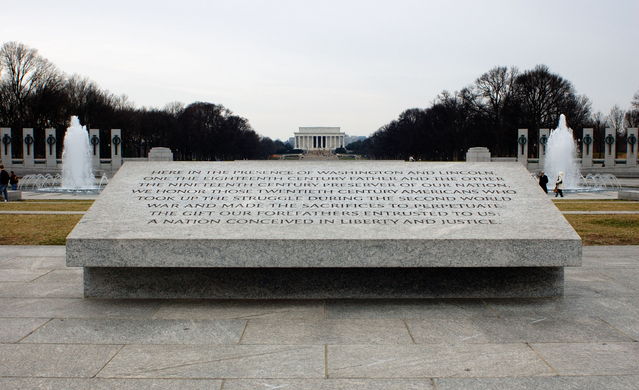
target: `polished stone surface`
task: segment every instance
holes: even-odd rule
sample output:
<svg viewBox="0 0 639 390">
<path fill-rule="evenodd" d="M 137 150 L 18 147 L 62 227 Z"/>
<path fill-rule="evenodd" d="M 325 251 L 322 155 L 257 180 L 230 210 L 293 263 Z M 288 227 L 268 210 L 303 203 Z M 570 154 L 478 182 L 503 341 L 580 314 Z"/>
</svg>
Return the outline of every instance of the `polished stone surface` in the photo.
<svg viewBox="0 0 639 390">
<path fill-rule="evenodd" d="M 88 267 L 289 267 L 551 267 L 578 266 L 581 262 L 581 239 L 519 163 L 411 163 L 395 161 L 303 162 L 270 161 L 264 162 L 238 161 L 234 162 L 169 162 L 125 163 L 67 238 L 67 265 Z"/>
<path fill-rule="evenodd" d="M 639 376 L 639 246 L 584 247 L 584 269 L 566 268 L 566 288 L 572 295 L 555 298 L 505 299 L 363 299 L 293 300 L 164 300 L 80 299 L 83 279 L 80 269 L 63 266 L 64 247 L 6 247 L 0 252 L 0 272 L 17 269 L 45 271 L 44 275 L 31 281 L 0 282 L 0 389 L 159 389 L 270 390 L 274 389 L 327 390 L 460 390 L 587 389 L 638 390 Z"/>
</svg>

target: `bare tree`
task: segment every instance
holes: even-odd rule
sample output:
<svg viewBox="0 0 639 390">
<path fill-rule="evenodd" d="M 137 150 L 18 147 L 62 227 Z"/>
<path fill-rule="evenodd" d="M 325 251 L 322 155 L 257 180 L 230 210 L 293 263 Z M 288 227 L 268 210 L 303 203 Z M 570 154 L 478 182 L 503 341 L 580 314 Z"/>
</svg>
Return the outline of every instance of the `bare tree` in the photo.
<svg viewBox="0 0 639 390">
<path fill-rule="evenodd" d="M 625 119 L 627 127 L 639 127 L 639 90 L 635 94 L 631 103 L 631 107 L 626 113 Z"/>
<path fill-rule="evenodd" d="M 40 95 L 40 104 L 42 98 L 58 93 L 62 85 L 63 76 L 52 63 L 39 55 L 37 51 L 17 42 L 7 42 L 0 49 L 0 61 L 3 69 L 2 78 L 0 82 L 1 93 L 3 100 L 2 108 L 3 120 L 12 126 L 20 127 L 29 124 L 26 122 L 42 122 L 41 118 L 29 111 L 33 106 L 29 101 L 38 100 L 36 96 Z"/>
<path fill-rule="evenodd" d="M 618 105 L 614 105 L 611 109 L 608 116 L 608 121 L 607 125 L 612 128 L 615 129 L 616 133 L 621 134 L 625 133 L 625 111 L 621 109 Z"/>
</svg>

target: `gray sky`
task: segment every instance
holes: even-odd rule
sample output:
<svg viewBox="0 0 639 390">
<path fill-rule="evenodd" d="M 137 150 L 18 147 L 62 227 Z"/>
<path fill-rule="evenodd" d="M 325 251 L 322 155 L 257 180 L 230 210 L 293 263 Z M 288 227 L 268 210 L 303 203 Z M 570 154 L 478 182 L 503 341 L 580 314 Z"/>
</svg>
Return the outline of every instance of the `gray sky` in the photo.
<svg viewBox="0 0 639 390">
<path fill-rule="evenodd" d="M 496 65 L 517 66 L 521 71 L 542 63 L 573 83 L 578 93 L 590 96 L 595 111 L 607 112 L 615 103 L 626 109 L 639 86 L 639 0 L 583 1 L 408 1 L 316 1 L 195 1 L 191 0 L 169 1 L 28 1 L 0 0 L 0 43 L 15 40 L 34 48 L 65 72 L 83 74 L 115 94 L 126 94 L 137 106 L 162 107 L 171 101 L 205 101 L 221 104 L 247 119 L 259 134 L 286 140 L 300 126 L 339 126 L 350 135 L 369 135 L 408 108 L 429 106 L 442 90 L 459 90 Z"/>
</svg>

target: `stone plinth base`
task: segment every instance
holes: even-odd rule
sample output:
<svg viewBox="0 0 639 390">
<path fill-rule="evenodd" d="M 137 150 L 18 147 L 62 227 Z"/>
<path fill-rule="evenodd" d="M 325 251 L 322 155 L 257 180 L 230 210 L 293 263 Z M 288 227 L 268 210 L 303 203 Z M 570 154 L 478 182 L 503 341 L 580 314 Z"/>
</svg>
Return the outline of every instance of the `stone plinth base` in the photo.
<svg viewBox="0 0 639 390">
<path fill-rule="evenodd" d="M 619 191 L 618 194 L 618 199 L 623 200 L 639 200 L 639 191 L 627 190 L 623 191 Z"/>
<path fill-rule="evenodd" d="M 22 191 L 20 190 L 8 190 L 8 201 L 18 201 L 22 200 Z"/>
<path fill-rule="evenodd" d="M 148 156 L 148 161 L 173 161 L 173 154 L 170 148 L 160 147 L 154 147 L 149 151 Z"/>
<path fill-rule="evenodd" d="M 140 268 L 84 267 L 84 295 L 89 298 L 198 298 L 221 299 L 333 299 L 356 298 L 516 298 L 553 297 L 563 295 L 563 267 L 417 268 Z"/>
</svg>

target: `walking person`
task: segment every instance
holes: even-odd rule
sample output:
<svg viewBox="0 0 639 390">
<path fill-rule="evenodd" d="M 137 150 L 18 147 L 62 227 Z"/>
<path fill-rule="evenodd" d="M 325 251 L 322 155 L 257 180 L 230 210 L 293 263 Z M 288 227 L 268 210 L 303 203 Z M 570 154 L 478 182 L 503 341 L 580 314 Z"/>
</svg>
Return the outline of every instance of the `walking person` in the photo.
<svg viewBox="0 0 639 390">
<path fill-rule="evenodd" d="M 554 191 L 555 193 L 555 197 L 559 196 L 564 197 L 563 192 L 563 182 L 564 174 L 563 172 L 559 172 L 555 183 L 555 187 Z"/>
<path fill-rule="evenodd" d="M 544 174 L 546 173 L 542 171 L 540 174 L 539 180 L 539 184 L 542 189 L 543 189 L 545 193 L 548 193 L 547 185 L 549 181 L 548 177 Z"/>
<path fill-rule="evenodd" d="M 11 189 L 15 191 L 16 189 L 17 191 L 17 186 L 19 181 L 18 177 L 15 175 L 14 171 L 11 171 L 9 184 L 11 185 Z"/>
<path fill-rule="evenodd" d="M 1 192 L 4 198 L 4 202 L 8 202 L 8 195 L 7 188 L 9 184 L 10 178 L 10 176 L 4 168 L 4 165 L 0 165 L 0 194 Z"/>
</svg>

